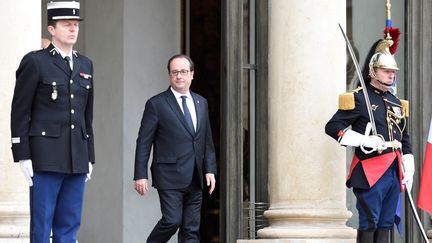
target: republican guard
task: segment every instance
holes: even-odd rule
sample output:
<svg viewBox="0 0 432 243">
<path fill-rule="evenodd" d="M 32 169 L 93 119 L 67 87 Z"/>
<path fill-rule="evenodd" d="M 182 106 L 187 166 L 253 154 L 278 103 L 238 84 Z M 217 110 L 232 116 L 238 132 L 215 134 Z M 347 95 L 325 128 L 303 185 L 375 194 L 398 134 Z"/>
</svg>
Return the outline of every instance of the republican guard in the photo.
<svg viewBox="0 0 432 243">
<path fill-rule="evenodd" d="M 394 223 L 401 222 L 397 212 L 401 190 L 411 190 L 414 172 L 414 160 L 407 130 L 407 118 L 409 114 L 408 101 L 402 100 L 391 93 L 390 89 L 395 81 L 396 73 L 399 69 L 395 60 L 389 49 L 393 44 L 393 40 L 389 37 L 378 41 L 374 44 L 366 59 L 364 70 L 365 87 L 360 87 L 352 91 L 339 95 L 339 109 L 326 125 L 325 132 L 336 140 L 342 145 L 355 147 L 355 152 L 350 168 L 346 183 L 347 187 L 352 188 L 357 200 L 356 207 L 359 213 L 359 224 L 357 236 L 357 243 L 387 243 L 390 231 Z"/>
</svg>

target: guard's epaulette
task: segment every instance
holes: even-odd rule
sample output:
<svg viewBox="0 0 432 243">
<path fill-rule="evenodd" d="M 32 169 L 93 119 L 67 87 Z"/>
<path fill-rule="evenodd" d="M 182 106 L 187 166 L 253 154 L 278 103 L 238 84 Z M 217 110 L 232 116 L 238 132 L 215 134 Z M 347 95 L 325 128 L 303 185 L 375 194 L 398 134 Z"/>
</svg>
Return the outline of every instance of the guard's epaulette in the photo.
<svg viewBox="0 0 432 243">
<path fill-rule="evenodd" d="M 37 50 L 33 50 L 32 53 L 37 53 L 43 51 L 45 49 L 41 49 Z"/>
<path fill-rule="evenodd" d="M 349 92 L 344 93 L 340 95 L 339 96 L 339 109 L 342 110 L 353 110 L 355 107 L 355 102 L 354 93 L 355 93 L 359 92 L 362 88 L 363 87 L 359 87 Z"/>
<path fill-rule="evenodd" d="M 404 117 L 409 117 L 409 101 L 407 100 L 400 99 L 401 104 L 403 113 L 406 116 Z"/>
</svg>

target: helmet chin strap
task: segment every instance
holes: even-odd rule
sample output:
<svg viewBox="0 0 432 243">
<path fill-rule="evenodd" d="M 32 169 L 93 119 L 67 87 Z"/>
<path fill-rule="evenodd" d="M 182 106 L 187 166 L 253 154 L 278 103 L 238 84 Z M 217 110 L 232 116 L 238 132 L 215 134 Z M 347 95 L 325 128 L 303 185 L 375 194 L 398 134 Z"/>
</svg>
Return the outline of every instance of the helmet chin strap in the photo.
<svg viewBox="0 0 432 243">
<path fill-rule="evenodd" d="M 395 80 L 394 78 L 393 81 L 391 84 L 387 84 L 378 79 L 376 79 L 379 83 L 385 86 L 390 87 L 394 84 Z"/>
</svg>

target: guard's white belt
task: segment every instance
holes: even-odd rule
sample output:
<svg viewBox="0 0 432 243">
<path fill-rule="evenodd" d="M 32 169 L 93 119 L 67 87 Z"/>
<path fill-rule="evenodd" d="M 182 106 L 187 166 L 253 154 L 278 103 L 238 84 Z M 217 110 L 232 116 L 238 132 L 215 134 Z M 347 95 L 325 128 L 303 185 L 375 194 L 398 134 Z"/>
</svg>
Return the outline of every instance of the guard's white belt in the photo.
<svg viewBox="0 0 432 243">
<path fill-rule="evenodd" d="M 392 141 L 388 141 L 384 142 L 384 150 L 388 148 L 398 149 L 402 147 L 401 141 L 400 143 L 398 140 L 394 140 Z"/>
</svg>

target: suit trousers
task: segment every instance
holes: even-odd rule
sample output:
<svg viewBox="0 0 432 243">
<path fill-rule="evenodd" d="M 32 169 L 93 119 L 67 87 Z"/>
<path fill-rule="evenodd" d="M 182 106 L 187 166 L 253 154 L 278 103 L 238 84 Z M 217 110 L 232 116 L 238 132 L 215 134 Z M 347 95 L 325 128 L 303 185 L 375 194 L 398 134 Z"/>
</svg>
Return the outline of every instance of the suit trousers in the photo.
<svg viewBox="0 0 432 243">
<path fill-rule="evenodd" d="M 59 243 L 75 243 L 80 225 L 83 202 L 85 181 L 86 174 L 69 174 L 50 172 L 35 172 L 33 178 L 34 185 L 30 188 L 30 210 L 31 218 L 30 233 L 31 243 L 49 243 L 51 230 L 53 234 L 52 242 Z"/>
<path fill-rule="evenodd" d="M 159 243 L 168 242 L 179 228 L 178 237 L 178 243 L 199 243 L 200 241 L 199 237 L 200 219 L 202 200 L 202 190 L 200 186 L 199 176 L 195 169 L 193 178 L 191 183 L 188 188 L 180 189 L 166 190 L 158 189 L 159 196 L 162 215 L 162 217 L 158 222 L 147 239 L 147 243 Z"/>
</svg>

